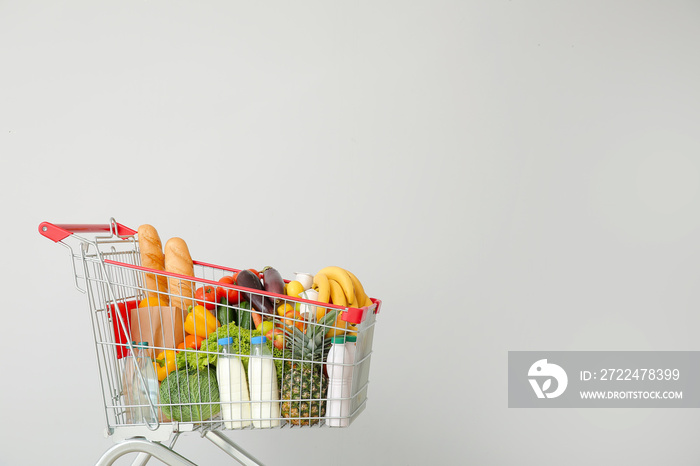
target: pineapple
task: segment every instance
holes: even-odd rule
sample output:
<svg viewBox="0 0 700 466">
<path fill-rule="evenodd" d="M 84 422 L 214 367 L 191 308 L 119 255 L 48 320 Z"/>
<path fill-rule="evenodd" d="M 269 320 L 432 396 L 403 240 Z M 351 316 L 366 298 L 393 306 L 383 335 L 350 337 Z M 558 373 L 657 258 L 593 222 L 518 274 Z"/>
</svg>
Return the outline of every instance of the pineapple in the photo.
<svg viewBox="0 0 700 466">
<path fill-rule="evenodd" d="M 285 362 L 284 375 L 281 388 L 281 413 L 291 424 L 305 426 L 317 424 L 325 414 L 325 400 L 328 382 L 322 370 L 325 359 L 331 344 L 331 338 L 324 338 L 329 326 L 333 324 L 340 310 L 331 310 L 319 322 L 309 324 L 305 332 L 294 326 L 285 328 L 285 353 L 290 352 L 292 361 Z"/>
</svg>

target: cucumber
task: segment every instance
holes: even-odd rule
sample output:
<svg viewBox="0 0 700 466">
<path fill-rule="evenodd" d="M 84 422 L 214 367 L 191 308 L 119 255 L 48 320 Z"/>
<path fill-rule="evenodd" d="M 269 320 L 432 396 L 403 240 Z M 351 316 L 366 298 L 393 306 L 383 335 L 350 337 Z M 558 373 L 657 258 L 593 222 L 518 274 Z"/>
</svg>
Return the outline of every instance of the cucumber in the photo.
<svg viewBox="0 0 700 466">
<path fill-rule="evenodd" d="M 250 304 L 247 300 L 240 303 L 240 307 L 238 311 L 238 316 L 237 325 L 242 328 L 249 330 L 251 330 L 255 328 L 252 322 L 252 317 L 250 311 Z"/>
<path fill-rule="evenodd" d="M 216 316 L 218 320 L 222 326 L 226 325 L 232 322 L 236 322 L 236 318 L 237 314 L 236 310 L 232 307 L 228 305 L 227 297 L 222 297 L 219 303 L 216 308 Z"/>
</svg>

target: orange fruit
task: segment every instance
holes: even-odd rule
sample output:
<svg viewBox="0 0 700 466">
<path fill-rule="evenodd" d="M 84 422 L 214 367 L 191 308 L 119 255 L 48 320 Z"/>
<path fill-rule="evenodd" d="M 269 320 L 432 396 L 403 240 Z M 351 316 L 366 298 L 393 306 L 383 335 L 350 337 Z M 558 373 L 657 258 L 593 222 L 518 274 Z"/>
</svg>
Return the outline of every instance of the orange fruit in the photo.
<svg viewBox="0 0 700 466">
<path fill-rule="evenodd" d="M 287 326 L 292 327 L 296 326 L 301 332 L 305 331 L 306 324 L 303 318 L 299 312 L 292 310 L 285 313 L 285 317 L 283 320 L 283 324 Z"/>
<path fill-rule="evenodd" d="M 162 302 L 160 298 L 156 296 L 147 296 L 149 297 L 145 298 L 139 302 L 138 306 L 139 308 L 150 307 L 163 306 L 167 305 L 166 303 Z"/>
</svg>

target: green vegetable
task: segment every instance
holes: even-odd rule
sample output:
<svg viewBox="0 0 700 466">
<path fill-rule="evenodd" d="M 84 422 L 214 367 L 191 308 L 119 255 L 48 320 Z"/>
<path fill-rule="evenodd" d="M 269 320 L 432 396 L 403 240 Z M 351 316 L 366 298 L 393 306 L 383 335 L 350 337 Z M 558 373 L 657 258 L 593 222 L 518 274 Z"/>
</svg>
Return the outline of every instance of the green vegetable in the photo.
<svg viewBox="0 0 700 466">
<path fill-rule="evenodd" d="M 238 313 L 236 309 L 228 305 L 227 297 L 222 297 L 220 301 L 216 308 L 217 318 L 221 325 L 225 325 L 236 321 L 237 315 Z"/>
<path fill-rule="evenodd" d="M 216 377 L 216 371 L 210 368 L 206 368 L 202 370 L 190 372 L 179 370 L 170 373 L 160 385 L 160 400 L 163 414 L 173 420 L 183 422 L 201 422 L 210 418 L 219 413 L 220 409 L 219 389 Z"/>
<path fill-rule="evenodd" d="M 248 361 L 251 349 L 250 344 L 251 337 L 261 335 L 261 331 L 256 329 L 250 330 L 237 326 L 234 322 L 229 324 L 220 326 L 217 330 L 209 334 L 207 338 L 203 341 L 199 350 L 182 350 L 178 352 L 177 357 L 178 369 L 191 371 L 217 365 L 218 355 L 222 351 L 223 347 L 218 345 L 218 340 L 222 338 L 230 337 L 234 338 L 231 346 L 233 354 L 239 355 L 244 368 L 247 374 Z M 279 359 L 274 359 L 279 383 L 281 384 L 284 362 L 281 358 L 283 357 L 283 350 L 278 349 L 273 346 L 272 341 L 268 340 L 266 344 L 272 352 L 274 357 Z"/>
<path fill-rule="evenodd" d="M 238 311 L 238 315 L 237 324 L 244 329 L 253 329 L 254 325 L 252 323 L 252 317 L 250 312 L 251 306 L 248 301 L 244 301 L 240 303 L 240 307 Z"/>
</svg>

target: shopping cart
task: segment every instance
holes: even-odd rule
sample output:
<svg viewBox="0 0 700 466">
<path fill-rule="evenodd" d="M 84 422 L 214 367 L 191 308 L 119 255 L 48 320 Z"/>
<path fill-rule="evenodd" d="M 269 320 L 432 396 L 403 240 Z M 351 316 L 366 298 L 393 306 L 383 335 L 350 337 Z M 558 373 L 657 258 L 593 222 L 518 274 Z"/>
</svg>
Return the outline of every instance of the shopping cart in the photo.
<svg viewBox="0 0 700 466">
<path fill-rule="evenodd" d="M 346 427 L 351 424 L 366 407 L 374 324 L 382 301 L 372 298 L 370 306 L 345 307 L 238 286 L 220 280 L 241 270 L 194 261 L 194 278 L 141 266 L 138 232 L 110 219 L 109 224 L 53 224 L 45 221 L 38 226 L 40 234 L 68 248 L 76 288 L 87 296 L 101 383 L 107 434 L 116 444 L 104 453 L 96 465 L 110 465 L 125 454 L 137 453 L 133 465 L 145 465 L 152 456 L 170 465 L 194 465 L 191 461 L 173 450 L 179 434 L 196 431 L 245 466 L 262 464 L 222 432 L 237 429 Z M 279 399 L 258 404 L 276 408 L 256 411 L 250 390 L 248 399 L 229 400 L 212 380 L 221 361 L 229 361 L 218 338 L 231 336 L 238 343 L 231 356 L 239 360 L 249 379 L 240 383 L 253 390 L 251 370 L 244 364 L 260 360 L 251 355 L 252 342 L 270 327 L 272 340 L 263 342 L 272 354 Z M 331 397 L 327 377 L 331 366 L 317 355 L 307 356 L 295 346 L 310 343 L 303 338 L 312 329 L 327 351 L 331 335 L 355 335 L 354 360 L 344 360 L 333 367 L 351 375 L 350 390 Z M 190 293 L 168 290 L 154 303 L 145 284 L 146 274 L 171 280 L 188 280 L 193 290 L 203 287 L 223 289 L 225 296 L 239 295 L 237 300 L 212 302 L 205 294 L 198 300 Z M 186 319 L 191 318 L 195 310 L 204 311 L 205 322 L 199 321 L 199 330 L 216 328 L 197 349 L 196 343 L 184 347 Z M 304 309 L 321 317 L 314 323 L 293 313 L 284 317 L 275 312 L 265 315 L 249 304 L 256 299 L 275 303 L 273 309 Z M 147 392 L 152 382 L 146 356 L 160 361 L 152 366 L 167 373 L 156 394 L 137 399 L 132 394 Z M 229 323 L 210 327 L 212 316 L 238 316 Z M 272 322 L 256 330 L 245 318 L 256 317 Z M 185 310 L 164 304 L 178 300 L 192 305 Z M 134 364 L 134 355 L 140 355 L 147 365 Z M 170 390 L 162 390 L 166 381 Z M 132 371 L 131 380 L 124 373 Z M 137 339 L 148 344 L 137 345 Z"/>
</svg>

